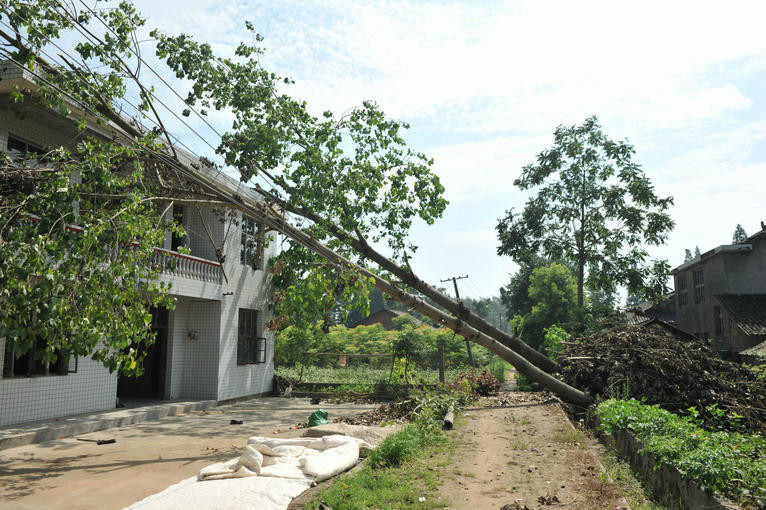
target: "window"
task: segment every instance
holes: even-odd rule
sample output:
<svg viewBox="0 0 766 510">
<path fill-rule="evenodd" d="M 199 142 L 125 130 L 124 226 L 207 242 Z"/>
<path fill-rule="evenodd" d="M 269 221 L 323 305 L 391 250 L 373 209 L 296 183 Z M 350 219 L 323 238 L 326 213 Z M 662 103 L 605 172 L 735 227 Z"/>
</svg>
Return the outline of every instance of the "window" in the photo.
<svg viewBox="0 0 766 510">
<path fill-rule="evenodd" d="M 676 276 L 676 286 L 678 298 L 678 303 L 679 307 L 683 306 L 688 304 L 688 278 L 686 273 Z"/>
<path fill-rule="evenodd" d="M 266 339 L 258 335 L 263 326 L 259 323 L 261 318 L 258 310 L 243 309 L 239 309 L 238 335 L 237 352 L 237 365 L 260 363 L 266 363 Z"/>
<path fill-rule="evenodd" d="M 14 151 L 18 152 L 22 154 L 26 154 L 30 153 L 40 155 L 45 154 L 42 148 L 33 144 L 24 141 L 9 134 L 7 145 L 7 151 L 10 152 Z"/>
<path fill-rule="evenodd" d="M 717 335 L 722 334 L 724 330 L 724 324 L 722 311 L 721 307 L 716 305 L 714 308 L 715 333 Z"/>
<path fill-rule="evenodd" d="M 704 276 L 703 269 L 702 268 L 694 270 L 693 275 L 693 279 L 695 300 L 695 304 L 703 303 L 705 302 L 704 281 Z"/>
<path fill-rule="evenodd" d="M 42 357 L 46 347 L 46 343 L 42 338 L 38 337 L 33 347 L 24 354 L 18 357 L 14 351 L 13 343 L 9 341 L 6 342 L 3 366 L 3 378 L 54 375 L 65 375 L 71 372 L 76 372 L 76 367 L 73 371 L 69 369 L 70 363 L 70 356 L 64 353 L 60 349 L 55 351 L 56 357 L 56 361 L 52 363 L 47 363 L 43 362 Z M 76 357 L 74 360 L 76 365 Z"/>
<path fill-rule="evenodd" d="M 249 218 L 243 217 L 241 228 L 241 241 L 240 260 L 241 264 L 251 266 L 254 270 L 263 269 L 264 247 L 264 233 L 261 225 Z"/>
</svg>

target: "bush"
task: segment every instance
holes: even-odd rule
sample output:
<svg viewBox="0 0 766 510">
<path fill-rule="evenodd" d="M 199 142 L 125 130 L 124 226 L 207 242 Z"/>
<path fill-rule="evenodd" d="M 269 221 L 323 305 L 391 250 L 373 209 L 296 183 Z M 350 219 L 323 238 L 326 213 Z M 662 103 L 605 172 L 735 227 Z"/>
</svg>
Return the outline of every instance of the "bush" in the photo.
<svg viewBox="0 0 766 510">
<path fill-rule="evenodd" d="M 647 405 L 634 399 L 628 400 L 609 399 L 597 405 L 596 413 L 601 420 L 603 429 L 608 433 L 618 430 L 630 430 L 643 445 L 641 452 L 651 454 L 659 464 L 672 466 L 715 493 L 735 500 L 743 506 L 755 505 L 762 509 L 766 504 L 766 442 L 761 435 L 706 430 L 700 427 L 700 420 L 694 416 L 678 416 L 655 405 Z"/>
<path fill-rule="evenodd" d="M 470 387 L 471 391 L 481 396 L 497 395 L 500 388 L 500 384 L 498 381 L 489 371 L 485 370 L 477 374 L 475 371 L 471 370 L 459 374 L 454 384 L 453 385 L 458 386 L 466 384 Z"/>
</svg>

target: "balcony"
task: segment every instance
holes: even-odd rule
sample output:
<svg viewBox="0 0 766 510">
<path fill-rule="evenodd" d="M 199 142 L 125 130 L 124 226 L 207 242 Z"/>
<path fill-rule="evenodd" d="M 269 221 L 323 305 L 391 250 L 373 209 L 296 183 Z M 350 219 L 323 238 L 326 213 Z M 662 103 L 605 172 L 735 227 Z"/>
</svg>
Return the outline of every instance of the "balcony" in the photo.
<svg viewBox="0 0 766 510">
<path fill-rule="evenodd" d="M 160 268 L 161 272 L 185 278 L 217 284 L 223 284 L 223 270 L 220 263 L 197 257 L 190 255 L 181 254 L 177 252 L 160 248 L 155 248 L 154 251 L 153 263 Z"/>
</svg>

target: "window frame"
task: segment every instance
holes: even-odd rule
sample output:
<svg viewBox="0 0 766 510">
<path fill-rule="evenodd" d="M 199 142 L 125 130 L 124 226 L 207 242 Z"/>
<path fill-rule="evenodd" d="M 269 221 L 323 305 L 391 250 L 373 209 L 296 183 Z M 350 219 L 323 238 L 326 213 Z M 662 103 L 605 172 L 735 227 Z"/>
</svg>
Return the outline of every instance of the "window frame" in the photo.
<svg viewBox="0 0 766 510">
<path fill-rule="evenodd" d="M 694 300 L 695 304 L 705 303 L 704 275 L 704 268 L 700 268 L 694 270 L 692 274 L 693 278 L 694 290 Z"/>
<path fill-rule="evenodd" d="M 261 311 L 253 309 L 239 308 L 238 316 L 237 337 L 237 348 L 236 361 L 238 366 L 266 363 L 267 357 L 267 350 L 266 339 L 262 334 L 261 315 Z"/>
</svg>

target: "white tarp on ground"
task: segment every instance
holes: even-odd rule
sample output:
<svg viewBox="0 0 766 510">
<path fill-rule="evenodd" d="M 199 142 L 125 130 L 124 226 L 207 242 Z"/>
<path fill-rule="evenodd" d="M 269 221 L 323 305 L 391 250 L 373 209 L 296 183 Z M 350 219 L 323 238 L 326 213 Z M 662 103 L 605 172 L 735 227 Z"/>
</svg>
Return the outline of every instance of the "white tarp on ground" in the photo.
<svg viewBox="0 0 766 510">
<path fill-rule="evenodd" d="M 256 437 L 250 438 L 244 454 L 237 458 L 203 468 L 196 477 L 185 480 L 130 506 L 128 510 L 175 510 L 239 509 L 284 510 L 291 500 L 315 483 L 327 479 L 352 467 L 358 460 L 360 446 L 371 447 L 365 442 L 356 438 L 339 435 L 330 435 L 319 438 L 284 439 Z"/>
</svg>

